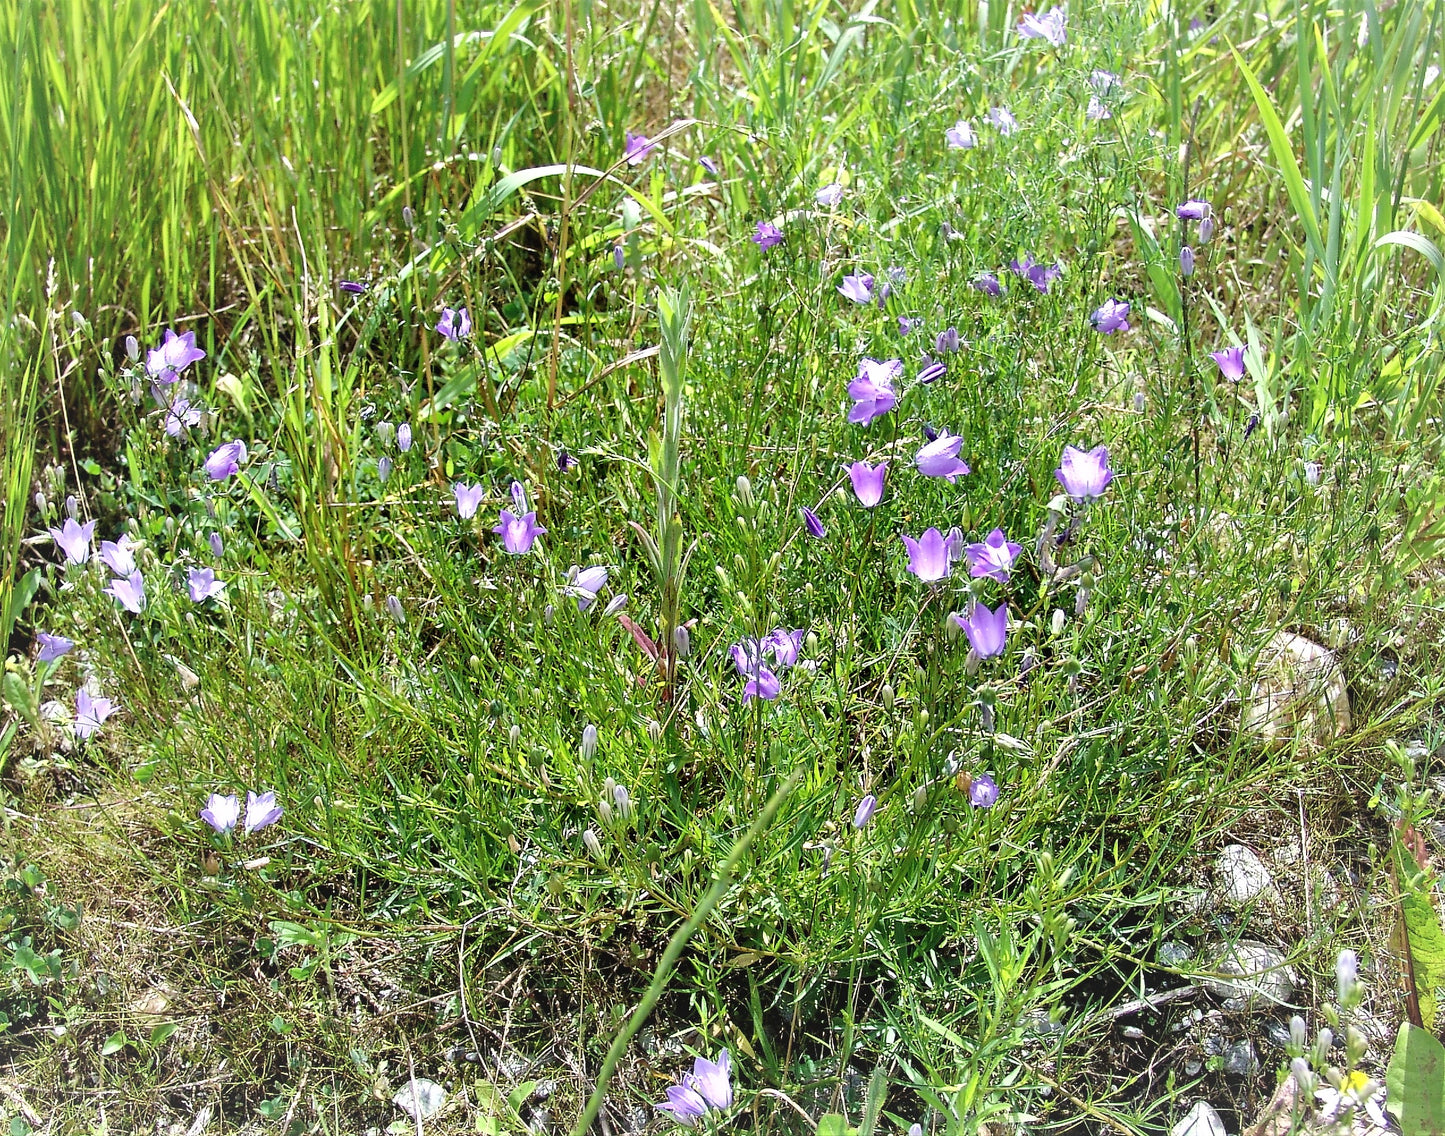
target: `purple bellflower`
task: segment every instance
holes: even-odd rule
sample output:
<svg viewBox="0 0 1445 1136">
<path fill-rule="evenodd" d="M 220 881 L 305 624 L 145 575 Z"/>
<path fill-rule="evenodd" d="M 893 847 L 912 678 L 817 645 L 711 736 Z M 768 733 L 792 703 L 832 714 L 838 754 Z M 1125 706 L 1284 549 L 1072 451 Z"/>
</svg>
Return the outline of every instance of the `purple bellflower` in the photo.
<svg viewBox="0 0 1445 1136">
<path fill-rule="evenodd" d="M 96 524 L 93 520 L 81 525 L 71 516 L 60 529 L 50 528 L 49 533 L 55 543 L 63 552 L 68 563 L 83 564 L 89 559 L 91 541 Z"/>
<path fill-rule="evenodd" d="M 661 143 L 653 143 L 647 136 L 626 131 L 625 136 L 624 156 L 628 165 L 635 167 L 643 163 Z"/>
<path fill-rule="evenodd" d="M 945 139 L 948 147 L 958 149 L 972 149 L 976 147 L 977 141 L 975 133 L 969 121 L 965 119 L 959 119 L 954 126 L 945 132 Z"/>
<path fill-rule="evenodd" d="M 1013 565 L 1022 550 L 1019 544 L 1008 541 L 1002 529 L 996 528 L 981 542 L 968 544 L 964 550 L 970 566 L 970 575 L 976 578 L 989 577 L 1001 582 L 1008 582 Z"/>
<path fill-rule="evenodd" d="M 945 429 L 935 440 L 929 442 L 922 447 L 915 458 L 915 466 L 922 475 L 932 477 L 944 477 L 951 485 L 956 482 L 957 477 L 971 473 L 970 467 L 957 456 L 964 440 L 961 436 L 949 434 Z"/>
<path fill-rule="evenodd" d="M 1063 8 L 1055 6 L 1042 15 L 1027 12 L 1018 23 L 1017 30 L 1020 37 L 1026 39 L 1043 39 L 1056 48 L 1063 46 L 1067 41 L 1066 14 Z"/>
<path fill-rule="evenodd" d="M 765 252 L 783 242 L 783 234 L 781 229 L 769 222 L 759 220 L 756 226 L 756 230 L 751 240 L 758 245 L 760 250 Z"/>
<path fill-rule="evenodd" d="M 1114 474 L 1109 465 L 1109 454 L 1106 446 L 1100 445 L 1089 451 L 1084 451 L 1067 444 L 1063 451 L 1060 467 L 1055 471 L 1056 478 L 1069 496 L 1077 502 L 1084 502 L 1102 497 Z"/>
<path fill-rule="evenodd" d="M 867 304 L 872 301 L 875 280 L 872 274 L 852 274 L 844 277 L 837 290 L 840 294 L 854 303 Z"/>
<path fill-rule="evenodd" d="M 733 1093 L 730 1079 L 731 1063 L 729 1051 L 724 1048 L 715 1062 L 699 1056 L 695 1059 L 692 1077 L 693 1088 L 712 1109 L 723 1111 L 730 1108 L 733 1102 Z"/>
<path fill-rule="evenodd" d="M 133 550 L 137 546 L 124 535 L 118 542 L 102 541 L 98 558 L 117 576 L 127 576 L 137 568 Z"/>
<path fill-rule="evenodd" d="M 1051 283 L 1061 275 L 1061 267 L 1057 263 L 1047 266 L 1034 260 L 1031 254 L 1025 254 L 1022 260 L 1016 259 L 1011 261 L 1009 267 L 1015 274 L 1027 280 L 1041 293 L 1047 293 Z"/>
<path fill-rule="evenodd" d="M 848 395 L 855 402 L 848 414 L 848 421 L 855 424 L 867 425 L 892 410 L 898 401 L 892 383 L 902 375 L 903 367 L 901 358 L 882 361 L 865 358 L 860 361 L 858 375 L 848 386 Z"/>
<path fill-rule="evenodd" d="M 101 695 L 92 696 L 86 687 L 82 686 L 76 692 L 73 728 L 77 738 L 87 740 L 100 730 L 105 721 L 115 711 L 116 707 L 113 701 Z"/>
<path fill-rule="evenodd" d="M 818 205 L 829 208 L 835 207 L 841 202 L 844 192 L 843 185 L 835 182 L 821 188 L 815 193 L 815 200 Z"/>
<path fill-rule="evenodd" d="M 208 541 L 210 549 L 213 555 L 218 558 L 224 554 L 224 543 L 221 536 L 218 532 L 212 532 L 209 536 Z"/>
<path fill-rule="evenodd" d="M 1018 123 L 1007 106 L 999 106 L 990 109 L 984 116 L 984 121 L 995 128 L 1001 136 L 1008 137 L 1015 133 Z"/>
<path fill-rule="evenodd" d="M 1085 112 L 1087 119 L 1093 121 L 1110 120 L 1113 116 L 1112 111 L 1104 101 L 1096 94 L 1091 96 Z"/>
<path fill-rule="evenodd" d="M 247 452 L 245 444 L 239 440 L 233 440 L 218 447 L 207 458 L 204 464 L 205 472 L 212 481 L 221 481 L 237 473 L 247 458 Z"/>
<path fill-rule="evenodd" d="M 707 1104 L 695 1087 L 695 1080 L 691 1074 L 686 1074 L 682 1079 L 682 1083 L 668 1087 L 666 1091 L 667 1100 L 653 1106 L 660 1111 L 669 1113 L 676 1122 L 688 1128 L 694 1127 L 707 1113 Z"/>
<path fill-rule="evenodd" d="M 984 605 L 975 603 L 966 615 L 951 614 L 949 618 L 965 633 L 974 652 L 980 660 L 1001 655 L 1005 649 L 1007 628 L 1007 604 L 1002 602 L 996 610 L 992 610 Z"/>
<path fill-rule="evenodd" d="M 500 513 L 500 523 L 491 530 L 501 537 L 503 545 L 507 552 L 514 555 L 524 554 L 530 550 L 539 535 L 545 534 L 547 530 L 536 523 L 536 511 L 528 511 L 520 516 L 504 508 Z"/>
<path fill-rule="evenodd" d="M 276 802 L 276 792 L 271 791 L 258 795 L 252 791 L 248 791 L 244 827 L 246 835 L 277 822 L 283 814 L 283 810 Z"/>
<path fill-rule="evenodd" d="M 212 828 L 219 835 L 226 835 L 234 829 L 240 818 L 240 804 L 237 796 L 233 794 L 225 795 L 213 792 L 209 795 L 206 806 L 199 814 L 200 818 Z"/>
<path fill-rule="evenodd" d="M 951 353 L 959 351 L 961 346 L 961 340 L 956 327 L 950 326 L 935 337 L 935 350 L 940 354 Z"/>
<path fill-rule="evenodd" d="M 1095 330 L 1103 334 L 1112 334 L 1117 331 L 1131 329 L 1127 319 L 1130 309 L 1129 302 L 1112 299 L 1105 302 L 1090 315 L 1090 321 Z"/>
<path fill-rule="evenodd" d="M 171 437 L 179 437 L 183 431 L 196 426 L 201 422 L 203 415 L 201 409 L 192 405 L 187 398 L 179 397 L 168 406 L 163 417 L 164 432 Z"/>
<path fill-rule="evenodd" d="M 1212 213 L 1200 221 L 1198 229 L 1198 239 L 1200 244 L 1207 244 L 1212 238 L 1215 228 L 1215 222 Z"/>
<path fill-rule="evenodd" d="M 36 636 L 38 645 L 37 662 L 42 663 L 54 662 L 74 648 L 75 642 L 63 636 L 49 634 L 43 631 L 37 631 Z"/>
<path fill-rule="evenodd" d="M 103 591 L 111 595 L 129 611 L 138 615 L 144 610 L 146 599 L 142 574 L 138 570 L 130 573 L 127 577 L 114 579 Z"/>
<path fill-rule="evenodd" d="M 1180 247 L 1179 259 L 1181 274 L 1186 277 L 1192 276 L 1195 271 L 1195 255 L 1193 250 L 1188 244 Z"/>
<path fill-rule="evenodd" d="M 364 293 L 367 289 L 367 285 L 362 282 L 347 280 L 341 280 L 338 285 L 341 291 L 354 295 L 359 295 Z"/>
<path fill-rule="evenodd" d="M 410 423 L 403 423 L 398 427 L 396 438 L 399 451 L 405 453 L 411 449 L 413 442 L 413 431 Z"/>
<path fill-rule="evenodd" d="M 776 628 L 762 639 L 761 650 L 773 657 L 779 669 L 788 669 L 796 664 L 801 650 L 805 631 L 801 629 Z"/>
<path fill-rule="evenodd" d="M 877 467 L 872 467 L 862 461 L 856 461 L 849 468 L 849 474 L 853 489 L 860 504 L 867 508 L 872 508 L 879 504 L 882 497 L 888 462 L 880 462 Z"/>
<path fill-rule="evenodd" d="M 999 789 L 993 778 L 989 774 L 985 773 L 974 776 L 972 780 L 969 791 L 970 802 L 974 807 L 983 808 L 990 808 L 997 802 L 999 795 Z"/>
<path fill-rule="evenodd" d="M 861 830 L 870 822 L 876 811 L 878 802 L 875 795 L 870 793 L 864 796 L 857 806 L 853 819 L 853 828 Z"/>
<path fill-rule="evenodd" d="M 1211 203 L 1198 199 L 1190 199 L 1176 207 L 1175 213 L 1179 219 L 1201 221 L 1212 214 Z"/>
<path fill-rule="evenodd" d="M 740 675 L 746 679 L 742 699 L 745 704 L 755 697 L 768 701 L 776 699 L 782 690 L 780 680 L 773 670 L 764 665 L 764 651 L 771 646 L 771 635 L 761 643 L 750 637 L 730 646 L 729 652 Z M 777 652 L 775 646 L 773 652 L 776 658 Z"/>
<path fill-rule="evenodd" d="M 598 595 L 607 582 L 608 570 L 606 566 L 595 566 L 578 572 L 571 586 L 571 593 L 576 597 L 579 611 L 586 611 L 595 601 Z"/>
<path fill-rule="evenodd" d="M 467 485 L 461 482 L 453 484 L 453 495 L 457 511 L 461 519 L 470 519 L 475 515 L 482 500 L 485 495 L 485 487 L 480 484 Z"/>
<path fill-rule="evenodd" d="M 947 375 L 947 365 L 942 359 L 934 360 L 925 354 L 921 360 L 921 365 L 917 377 L 918 381 L 924 385 L 928 385 Z"/>
<path fill-rule="evenodd" d="M 193 603 L 200 604 L 209 599 L 221 596 L 226 586 L 224 582 L 216 579 L 212 568 L 191 568 L 188 573 L 188 592 Z"/>
<path fill-rule="evenodd" d="M 995 298 L 1003 293 L 1003 287 L 997 275 L 992 272 L 983 272 L 976 276 L 971 283 L 973 288 Z"/>
<path fill-rule="evenodd" d="M 173 330 L 167 329 L 164 335 L 162 345 L 147 352 L 146 370 L 153 382 L 166 385 L 176 382 L 184 370 L 192 363 L 205 358 L 207 354 L 196 346 L 194 330 L 178 337 Z"/>
<path fill-rule="evenodd" d="M 906 535 L 901 537 L 909 555 L 908 570 L 924 582 L 931 583 L 945 579 L 950 575 L 952 564 L 949 544 L 942 533 L 935 527 L 930 527 L 916 540 Z"/>
<path fill-rule="evenodd" d="M 1237 346 L 1212 352 L 1210 356 L 1218 366 L 1222 377 L 1231 382 L 1240 382 L 1245 375 L 1245 347 Z"/>
<path fill-rule="evenodd" d="M 800 510 L 805 529 L 812 538 L 820 540 L 826 538 L 826 529 L 817 515 L 811 508 L 805 506 Z"/>
<path fill-rule="evenodd" d="M 458 309 L 444 308 L 441 317 L 436 325 L 436 331 L 446 339 L 456 341 L 468 338 L 472 330 L 472 324 L 468 310 L 465 306 Z"/>
<path fill-rule="evenodd" d="M 709 156 L 704 155 L 697 159 L 697 163 L 708 173 L 715 177 L 721 176 L 721 169 L 717 162 Z"/>
</svg>

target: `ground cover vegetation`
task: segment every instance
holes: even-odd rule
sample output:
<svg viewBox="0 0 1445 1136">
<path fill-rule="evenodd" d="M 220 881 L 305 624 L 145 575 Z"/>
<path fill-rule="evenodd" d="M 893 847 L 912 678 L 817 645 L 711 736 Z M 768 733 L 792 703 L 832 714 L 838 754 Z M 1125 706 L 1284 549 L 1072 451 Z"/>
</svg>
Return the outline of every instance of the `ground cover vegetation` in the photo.
<svg viewBox="0 0 1445 1136">
<path fill-rule="evenodd" d="M 0 1103 L 13 1131 L 633 1131 L 684 1124 L 775 1132 L 1165 1132 L 1204 1099 L 1238 1132 L 1287 1084 L 1326 1110 L 1377 1118 L 1398 1023 L 1430 1026 L 1445 970 L 1430 861 L 1440 716 L 1441 119 L 1441 4 L 1238 0 L 1199 5 L 1112 0 L 1032 11 L 997 2 L 383 3 L 19 0 L 0 11 L 5 278 L 0 325 L 4 496 Z M 1281 727 L 1257 706 L 1266 654 L 1284 631 L 1316 645 L 1348 691 Z M 1277 951 L 1282 993 L 1220 985 L 1244 948 Z M 1418 1032 L 1390 1066 L 1393 1123 L 1425 1132 L 1399 1079 L 1425 1044 Z M 1221 865 L 1257 854 L 1266 882 L 1244 889 Z"/>
</svg>

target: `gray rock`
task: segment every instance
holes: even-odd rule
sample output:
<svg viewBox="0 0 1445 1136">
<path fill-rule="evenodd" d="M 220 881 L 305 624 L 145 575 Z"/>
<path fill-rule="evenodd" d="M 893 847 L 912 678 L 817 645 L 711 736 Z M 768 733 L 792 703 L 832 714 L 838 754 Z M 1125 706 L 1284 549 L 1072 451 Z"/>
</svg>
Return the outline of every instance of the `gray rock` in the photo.
<svg viewBox="0 0 1445 1136">
<path fill-rule="evenodd" d="M 1240 940 L 1234 944 L 1220 943 L 1207 953 L 1217 975 L 1204 978 L 1205 989 L 1223 1000 L 1224 1008 L 1230 1010 L 1258 1009 L 1273 1004 L 1284 1004 L 1297 987 L 1297 977 L 1280 951 L 1263 943 L 1252 940 Z"/>
<path fill-rule="evenodd" d="M 1207 1102 L 1198 1101 L 1191 1109 L 1171 1130 L 1171 1136 L 1227 1136 L 1222 1120 L 1217 1113 Z"/>
<path fill-rule="evenodd" d="M 414 1078 L 392 1097 L 393 1103 L 415 1121 L 425 1121 L 439 1113 L 445 1104 L 447 1095 L 445 1089 L 439 1084 L 424 1078 Z"/>
<path fill-rule="evenodd" d="M 1219 882 L 1221 898 L 1227 903 L 1237 906 L 1247 904 L 1271 888 L 1272 880 L 1269 870 L 1253 851 L 1241 844 L 1231 844 L 1222 849 L 1216 861 L 1216 874 Z"/>
<path fill-rule="evenodd" d="M 1230 1044 L 1224 1053 L 1224 1072 L 1246 1077 L 1256 1072 L 1259 1066 L 1252 1043 L 1247 1038 Z"/>
<path fill-rule="evenodd" d="M 1160 943 L 1157 953 L 1158 962 L 1162 966 L 1177 968 L 1192 958 L 1194 954 L 1193 948 L 1187 944 L 1177 940 L 1167 940 Z"/>
<path fill-rule="evenodd" d="M 1265 1023 L 1265 1032 L 1271 1044 L 1282 1049 L 1290 1044 L 1291 1040 L 1288 1026 L 1280 1021 L 1271 1019 Z"/>
</svg>

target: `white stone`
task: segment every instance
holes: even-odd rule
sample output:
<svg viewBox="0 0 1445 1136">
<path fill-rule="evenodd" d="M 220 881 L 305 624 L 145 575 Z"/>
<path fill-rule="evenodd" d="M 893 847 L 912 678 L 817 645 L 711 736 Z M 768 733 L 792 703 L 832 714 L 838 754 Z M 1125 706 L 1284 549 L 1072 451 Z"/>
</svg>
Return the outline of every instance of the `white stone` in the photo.
<svg viewBox="0 0 1445 1136">
<path fill-rule="evenodd" d="M 426 1121 L 441 1111 L 446 1101 L 447 1094 L 441 1085 L 424 1078 L 413 1078 L 409 1083 L 393 1096 L 393 1102 L 397 1107 L 417 1121 Z"/>
<path fill-rule="evenodd" d="M 1232 844 L 1222 849 L 1216 861 L 1216 873 L 1220 884 L 1221 896 L 1226 902 L 1236 906 L 1244 905 L 1255 899 L 1270 888 L 1272 880 L 1269 870 L 1255 853 L 1244 845 Z"/>
<path fill-rule="evenodd" d="M 1208 954 L 1217 976 L 1205 977 L 1203 981 L 1207 990 L 1224 1000 L 1224 1008 L 1229 1010 L 1258 1009 L 1286 1002 L 1296 988 L 1297 980 L 1284 955 L 1275 948 L 1253 940 L 1241 940 L 1234 944 L 1220 943 Z"/>
<path fill-rule="evenodd" d="M 1258 675 L 1241 719 L 1242 730 L 1267 744 L 1283 743 L 1299 735 L 1305 742 L 1323 746 L 1350 729 L 1350 709 L 1344 673 L 1335 655 L 1324 647 L 1292 632 L 1276 631 L 1259 655 L 1257 663 Z"/>
<path fill-rule="evenodd" d="M 1198 1101 L 1191 1109 L 1171 1130 L 1171 1136 L 1226 1136 L 1226 1130 L 1221 1119 L 1215 1110 L 1206 1101 Z"/>
</svg>

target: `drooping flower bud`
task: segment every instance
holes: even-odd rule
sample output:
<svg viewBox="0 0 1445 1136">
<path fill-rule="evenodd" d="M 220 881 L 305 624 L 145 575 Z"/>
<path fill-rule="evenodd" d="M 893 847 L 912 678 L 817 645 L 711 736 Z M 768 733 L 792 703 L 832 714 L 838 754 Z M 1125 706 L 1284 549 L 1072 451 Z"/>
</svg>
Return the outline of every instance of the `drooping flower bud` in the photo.
<svg viewBox="0 0 1445 1136">
<path fill-rule="evenodd" d="M 596 726 L 590 723 L 583 729 L 580 750 L 582 761 L 589 762 L 595 757 L 598 743 L 598 732 Z"/>
<path fill-rule="evenodd" d="M 605 853 L 597 833 L 593 829 L 589 828 L 583 832 L 582 840 L 588 852 L 599 860 L 605 860 Z"/>
</svg>

